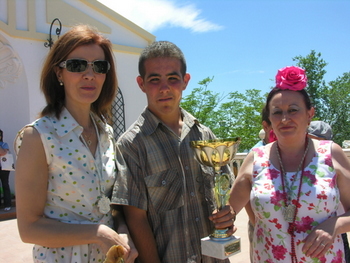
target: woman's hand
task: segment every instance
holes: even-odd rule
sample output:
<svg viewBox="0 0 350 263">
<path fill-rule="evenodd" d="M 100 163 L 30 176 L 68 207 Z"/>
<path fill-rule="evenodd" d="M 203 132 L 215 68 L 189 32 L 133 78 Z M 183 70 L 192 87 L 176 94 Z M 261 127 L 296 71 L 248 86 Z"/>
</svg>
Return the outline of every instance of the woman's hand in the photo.
<svg viewBox="0 0 350 263">
<path fill-rule="evenodd" d="M 306 256 L 313 258 L 318 258 L 324 256 L 328 250 L 333 244 L 335 235 L 336 235 L 335 231 L 335 227 L 337 219 L 337 217 L 333 217 L 327 220 L 326 220 L 313 229 L 311 233 L 304 239 L 304 244 L 302 250 Z"/>
<path fill-rule="evenodd" d="M 123 246 L 125 252 L 123 257 L 126 263 L 132 263 L 137 258 L 138 254 L 138 253 L 132 241 L 127 234 L 119 234 L 112 229 L 105 225 L 100 224 L 97 231 L 97 236 L 99 241 L 98 243 L 102 249 L 102 253 L 107 254 L 108 250 L 114 245 L 119 245 Z"/>
<path fill-rule="evenodd" d="M 124 241 L 129 245 L 129 248 L 124 250 L 126 251 L 125 252 L 124 259 L 126 263 L 133 263 L 138 256 L 138 252 L 133 242 L 129 236 L 130 235 L 124 234 L 119 234 Z"/>
</svg>

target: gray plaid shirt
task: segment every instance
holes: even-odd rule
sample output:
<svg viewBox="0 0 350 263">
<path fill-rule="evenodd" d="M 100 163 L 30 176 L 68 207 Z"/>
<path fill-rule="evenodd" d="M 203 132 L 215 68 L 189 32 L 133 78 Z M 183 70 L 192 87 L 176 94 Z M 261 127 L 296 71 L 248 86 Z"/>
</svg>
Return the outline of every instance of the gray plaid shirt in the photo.
<svg viewBox="0 0 350 263">
<path fill-rule="evenodd" d="M 196 119 L 186 111 L 181 110 L 184 124 L 180 138 L 167 127 L 146 108 L 138 119 L 119 139 L 117 143 L 119 150 L 119 170 L 112 198 L 112 203 L 117 204 L 130 205 L 147 211 L 149 222 L 154 234 L 160 259 L 164 263 L 180 263 L 201 262 L 205 263 L 222 262 L 228 262 L 201 255 L 201 238 L 208 236 L 213 231 L 213 226 L 208 218 L 213 208 L 212 190 L 213 186 L 213 169 L 199 164 L 194 157 L 194 153 L 190 146 L 190 141 L 212 139 L 216 138 L 210 129 L 198 123 Z"/>
</svg>

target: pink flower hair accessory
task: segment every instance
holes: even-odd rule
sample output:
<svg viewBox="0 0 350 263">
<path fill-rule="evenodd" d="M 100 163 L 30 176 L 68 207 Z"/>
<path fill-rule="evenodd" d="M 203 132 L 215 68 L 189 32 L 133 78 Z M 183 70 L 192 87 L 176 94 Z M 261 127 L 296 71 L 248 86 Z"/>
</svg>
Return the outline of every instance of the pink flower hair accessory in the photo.
<svg viewBox="0 0 350 263">
<path fill-rule="evenodd" d="M 276 87 L 283 90 L 289 90 L 296 91 L 301 90 L 305 88 L 307 84 L 307 77 L 305 73 L 305 70 L 299 67 L 293 66 L 288 66 L 278 70 L 276 77 Z"/>
</svg>

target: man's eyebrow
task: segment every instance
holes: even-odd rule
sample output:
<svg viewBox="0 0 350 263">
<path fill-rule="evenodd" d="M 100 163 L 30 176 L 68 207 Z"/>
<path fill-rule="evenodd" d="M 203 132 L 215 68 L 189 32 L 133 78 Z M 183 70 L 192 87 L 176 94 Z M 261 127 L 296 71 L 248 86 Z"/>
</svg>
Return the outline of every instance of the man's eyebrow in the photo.
<svg viewBox="0 0 350 263">
<path fill-rule="evenodd" d="M 180 74 L 179 73 L 175 71 L 175 72 L 168 73 L 166 76 L 172 76 L 173 75 L 180 76 Z"/>
<path fill-rule="evenodd" d="M 158 77 L 161 75 L 156 73 L 152 73 L 148 75 L 147 78 L 154 77 Z"/>
<path fill-rule="evenodd" d="M 179 77 L 181 76 L 178 72 L 174 71 L 175 72 L 171 72 L 165 75 L 168 77 L 171 76 L 179 76 Z M 148 75 L 147 78 L 147 79 L 149 78 L 156 77 L 160 77 L 161 75 L 157 73 L 152 73 Z"/>
</svg>

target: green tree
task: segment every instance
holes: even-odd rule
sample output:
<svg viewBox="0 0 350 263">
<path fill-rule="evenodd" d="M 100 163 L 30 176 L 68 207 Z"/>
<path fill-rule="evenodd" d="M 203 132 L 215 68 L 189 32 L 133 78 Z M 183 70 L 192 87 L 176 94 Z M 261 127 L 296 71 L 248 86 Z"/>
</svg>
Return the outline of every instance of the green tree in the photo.
<svg viewBox="0 0 350 263">
<path fill-rule="evenodd" d="M 325 62 L 321 57 L 321 53 L 316 53 L 316 50 L 311 50 L 310 54 L 304 57 L 299 55 L 293 58 L 293 61 L 297 61 L 297 65 L 305 70 L 307 75 L 308 81 L 307 91 L 311 98 L 314 106 L 316 110 L 315 114 L 315 118 L 320 120 L 324 120 L 324 114 L 327 109 L 327 104 L 329 103 L 328 98 L 325 94 L 327 94 L 328 89 L 325 82 L 324 77 L 327 71 L 324 69 L 328 63 Z"/>
<path fill-rule="evenodd" d="M 221 119 L 226 121 L 227 126 L 226 133 L 226 137 L 241 137 L 241 143 L 239 147 L 241 153 L 250 149 L 260 140 L 258 134 L 262 127 L 261 122 L 261 111 L 265 103 L 266 95 L 261 95 L 261 90 L 249 89 L 244 92 L 246 93 L 234 92 L 229 93 L 227 101 L 228 102 L 222 103 L 217 114 Z"/>
<path fill-rule="evenodd" d="M 333 140 L 340 145 L 342 145 L 342 141 L 350 139 L 350 121 L 349 117 L 350 93 L 350 79 L 349 72 L 345 73 L 335 80 L 326 83 L 324 79 L 326 72 L 325 68 L 328 64 L 321 57 L 321 53 L 311 50 L 310 54 L 304 57 L 302 56 L 297 56 L 292 59 L 297 62 L 297 65 L 305 69 L 308 77 L 308 85 L 307 90 L 312 100 L 316 110 L 315 113 L 315 119 L 325 121 L 331 125 L 333 132 Z"/>
<path fill-rule="evenodd" d="M 331 125 L 333 132 L 333 140 L 341 146 L 344 140 L 350 140 L 350 112 L 349 108 L 350 102 L 350 72 L 346 72 L 335 80 L 329 82 L 329 89 L 327 93 L 328 100 L 327 109 L 324 116 L 324 120 Z"/>
<path fill-rule="evenodd" d="M 198 83 L 200 87 L 193 89 L 191 93 L 183 98 L 181 103 L 181 107 L 188 111 L 198 119 L 200 123 L 210 128 L 215 133 L 217 137 L 223 138 L 236 137 L 241 137 L 240 153 L 241 152 L 248 150 L 259 140 L 258 134 L 261 128 L 261 111 L 265 101 L 265 96 L 261 95 L 259 90 L 246 90 L 244 94 L 237 92 L 232 92 L 226 95 L 221 95 L 208 89 L 208 85 L 213 81 L 213 78 L 206 78 Z"/>
<path fill-rule="evenodd" d="M 213 81 L 213 77 L 211 78 L 208 77 L 197 83 L 200 85 L 198 88 L 194 88 L 189 95 L 183 97 L 180 106 L 186 110 L 198 119 L 200 123 L 201 123 L 210 128 L 215 127 L 215 126 L 219 120 L 216 114 L 217 109 L 225 97 L 225 96 L 218 93 L 214 93 L 214 92 L 208 89 L 208 85 Z"/>
</svg>

